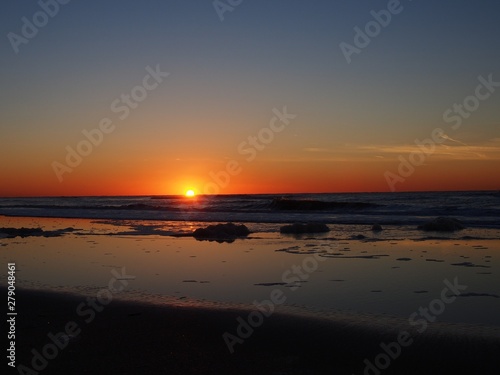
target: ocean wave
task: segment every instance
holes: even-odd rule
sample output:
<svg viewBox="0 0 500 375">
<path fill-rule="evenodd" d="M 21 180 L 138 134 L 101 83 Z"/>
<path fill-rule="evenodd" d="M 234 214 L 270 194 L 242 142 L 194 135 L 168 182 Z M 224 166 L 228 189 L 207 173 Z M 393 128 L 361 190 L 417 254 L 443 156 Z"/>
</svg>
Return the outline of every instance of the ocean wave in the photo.
<svg viewBox="0 0 500 375">
<path fill-rule="evenodd" d="M 364 202 L 349 202 L 333 201 L 335 202 L 316 200 L 300 200 L 284 198 L 276 198 L 270 203 L 269 207 L 274 210 L 282 210 L 305 211 L 332 210 L 356 209 L 357 210 L 382 206 L 379 204 Z"/>
<path fill-rule="evenodd" d="M 129 203 L 131 204 L 115 205 L 65 205 L 51 204 L 47 205 L 41 204 L 26 204 L 18 205 L 0 206 L 0 209 L 32 209 L 55 210 L 65 210 L 69 209 L 80 210 L 152 210 L 177 211 L 182 209 L 178 207 L 166 206 L 160 206 L 150 205 L 142 203 Z"/>
<path fill-rule="evenodd" d="M 208 196 L 200 195 L 193 199 L 187 199 L 183 196 L 143 196 L 65 197 L 0 198 L 0 215 L 15 216 L 89 218 L 102 219 L 121 219 L 217 222 L 229 221 L 239 222 L 276 223 L 315 222 L 329 224 L 362 224 L 371 226 L 375 223 L 382 225 L 418 225 L 437 217 L 452 217 L 462 221 L 467 227 L 500 228 L 500 206 L 494 192 L 421 192 L 415 193 L 292 194 L 228 195 Z"/>
</svg>

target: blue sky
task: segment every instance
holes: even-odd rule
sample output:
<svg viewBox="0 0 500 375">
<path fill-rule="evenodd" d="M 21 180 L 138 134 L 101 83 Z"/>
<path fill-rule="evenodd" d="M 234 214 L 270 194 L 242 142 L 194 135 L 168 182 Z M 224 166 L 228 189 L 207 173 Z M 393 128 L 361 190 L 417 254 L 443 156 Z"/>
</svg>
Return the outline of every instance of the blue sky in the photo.
<svg viewBox="0 0 500 375">
<path fill-rule="evenodd" d="M 265 160 L 341 160 L 360 157 L 356 150 L 366 146 L 382 151 L 386 146 L 400 149 L 443 125 L 442 114 L 453 103 L 460 102 L 475 90 L 478 76 L 492 74 L 500 82 L 499 15 L 500 5 L 494 1 L 401 1 L 402 12 L 392 16 L 391 22 L 348 65 L 338 44 L 353 43 L 355 25 L 362 28 L 374 18 L 369 12 L 387 8 L 389 1 L 353 1 L 245 0 L 220 20 L 212 1 L 72 1 L 66 4 L 16 55 L 7 36 L 10 31 L 21 35 L 22 17 L 32 18 L 40 8 L 36 1 L 8 1 L 0 16 L 3 41 L 0 45 L 1 70 L 0 125 L 4 158 L 19 160 L 18 171 L 42 168 L 41 176 L 54 175 L 49 165 L 54 158 L 64 158 L 64 146 L 77 142 L 83 128 L 94 127 L 102 117 L 109 114 L 109 103 L 141 81 L 146 67 L 158 64 L 172 75 L 140 107 L 104 147 L 91 156 L 97 162 L 111 165 L 128 157 L 127 150 L 132 150 L 150 160 L 184 160 L 216 162 L 232 156 L 238 142 L 268 122 L 272 108 L 287 105 L 299 118 L 260 159 Z M 480 146 L 498 137 L 500 93 L 485 102 L 460 130 L 449 135 L 467 144 Z M 324 150 L 323 154 L 306 152 L 313 149 Z M 342 153 L 332 158 L 332 152 Z"/>
</svg>

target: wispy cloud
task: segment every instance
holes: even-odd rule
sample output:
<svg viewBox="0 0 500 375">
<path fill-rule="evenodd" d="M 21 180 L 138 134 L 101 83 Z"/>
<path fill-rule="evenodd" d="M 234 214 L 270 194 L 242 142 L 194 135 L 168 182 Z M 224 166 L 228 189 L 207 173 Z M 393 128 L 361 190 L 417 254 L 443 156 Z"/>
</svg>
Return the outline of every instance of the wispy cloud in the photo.
<svg viewBox="0 0 500 375">
<path fill-rule="evenodd" d="M 368 145 L 354 144 L 345 144 L 331 148 L 320 148 L 310 147 L 302 149 L 306 153 L 313 153 L 321 159 L 338 160 L 354 159 L 359 160 L 388 160 L 396 158 L 399 155 L 407 155 L 416 152 L 423 152 L 416 144 L 403 144 L 395 145 L 373 144 Z M 437 144 L 432 155 L 428 155 L 429 160 L 500 160 L 500 138 L 494 138 L 484 142 L 472 144 L 467 144 L 459 140 L 450 137 L 445 134 L 441 137 L 446 141 L 441 144 Z"/>
</svg>

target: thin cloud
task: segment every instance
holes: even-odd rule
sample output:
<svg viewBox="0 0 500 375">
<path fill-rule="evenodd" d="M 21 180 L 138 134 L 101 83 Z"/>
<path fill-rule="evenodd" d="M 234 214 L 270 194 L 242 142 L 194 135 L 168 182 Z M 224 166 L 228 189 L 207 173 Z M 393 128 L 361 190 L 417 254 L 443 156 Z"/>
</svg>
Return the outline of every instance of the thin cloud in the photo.
<svg viewBox="0 0 500 375">
<path fill-rule="evenodd" d="M 321 160 L 328 160 L 337 161 L 349 159 L 365 160 L 384 159 L 393 159 L 400 155 L 405 156 L 414 153 L 419 153 L 423 151 L 417 144 L 391 145 L 373 144 L 369 145 L 351 144 L 347 144 L 337 146 L 331 149 L 310 147 L 302 149 L 305 153 L 322 154 Z M 428 154 L 428 158 L 434 159 L 457 160 L 500 160 L 500 138 L 495 138 L 482 143 L 472 144 L 468 144 L 452 138 L 444 134 L 442 138 L 446 140 L 446 143 L 439 144 L 435 144 L 435 148 L 432 154 Z"/>
</svg>

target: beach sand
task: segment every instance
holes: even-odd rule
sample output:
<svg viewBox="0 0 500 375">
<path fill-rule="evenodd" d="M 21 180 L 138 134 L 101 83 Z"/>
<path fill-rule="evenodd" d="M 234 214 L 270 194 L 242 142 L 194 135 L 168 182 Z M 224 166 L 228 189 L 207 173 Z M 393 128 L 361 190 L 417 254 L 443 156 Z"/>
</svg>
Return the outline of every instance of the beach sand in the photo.
<svg viewBox="0 0 500 375">
<path fill-rule="evenodd" d="M 77 307 L 86 301 L 84 296 L 21 289 L 16 292 L 17 306 L 16 363 L 32 368 L 33 348 L 41 353 L 46 345 L 52 343 L 47 334 L 63 332 L 68 322 L 74 322 L 81 331 L 55 358 L 48 361 L 42 374 L 315 374 L 377 374 L 376 370 L 366 370 L 366 358 L 373 363 L 376 356 L 383 352 L 379 344 L 393 342 L 397 336 L 396 330 L 383 332 L 367 324 L 356 324 L 278 314 L 273 314 L 242 344 L 236 344 L 234 354 L 230 353 L 222 337 L 224 331 L 234 332 L 237 317 L 247 317 L 248 311 L 167 306 L 113 300 L 88 323 L 77 312 Z M 449 374 L 456 373 L 481 374 L 495 374 L 500 365 L 500 338 L 483 338 L 461 335 L 429 333 L 415 336 L 412 345 L 403 348 L 399 357 L 391 361 L 387 369 L 379 371 L 384 374 Z M 2 287 L 2 296 L 7 293 Z"/>
<path fill-rule="evenodd" d="M 366 238 L 362 240 L 350 239 L 357 232 L 346 231 L 346 238 L 336 239 L 330 234 L 298 238 L 272 233 L 257 233 L 233 243 L 219 243 L 167 236 L 162 232 L 151 233 L 151 222 L 140 222 L 131 230 L 118 222 L 105 223 L 76 219 L 2 218 L 4 227 L 40 227 L 49 234 L 0 239 L 2 263 L 16 262 L 16 363 L 17 369 L 6 367 L 14 374 L 357 374 L 496 374 L 500 366 L 500 340 L 498 276 L 500 241 L 475 239 L 381 240 Z M 421 324 L 410 324 L 409 317 L 423 306 L 439 309 L 439 299 L 446 282 L 455 280 L 468 287 L 462 298 L 447 294 L 451 300 L 420 333 Z M 259 314 L 252 302 L 270 299 L 274 292 L 286 297 L 286 304 L 276 304 L 273 314 Z M 123 292 L 112 296 L 109 301 L 92 305 L 89 299 L 104 295 L 114 277 L 126 287 Z M 289 281 L 292 270 L 299 266 L 308 271 L 297 281 Z M 0 288 L 6 301 L 6 275 L 0 275 Z M 254 318 L 255 327 L 247 326 L 252 313 Z M 116 272 L 131 276 L 118 278 Z M 235 340 L 229 347 L 225 340 Z"/>
</svg>

